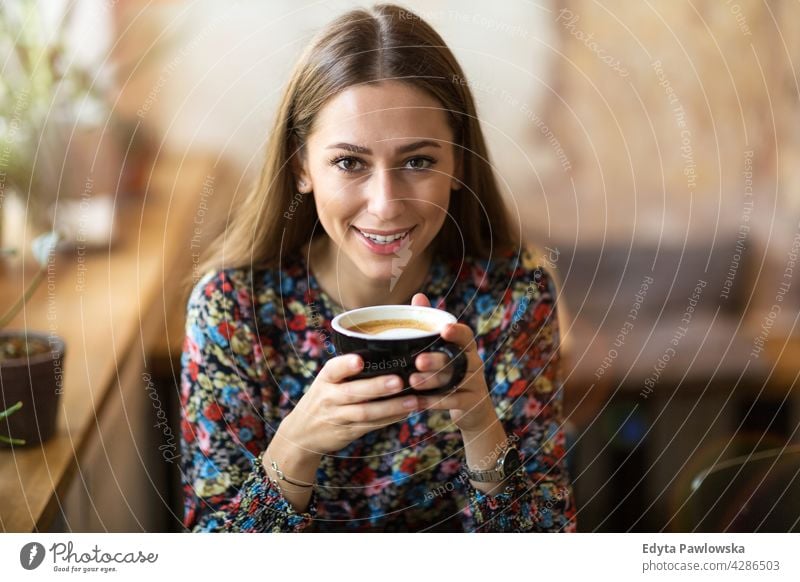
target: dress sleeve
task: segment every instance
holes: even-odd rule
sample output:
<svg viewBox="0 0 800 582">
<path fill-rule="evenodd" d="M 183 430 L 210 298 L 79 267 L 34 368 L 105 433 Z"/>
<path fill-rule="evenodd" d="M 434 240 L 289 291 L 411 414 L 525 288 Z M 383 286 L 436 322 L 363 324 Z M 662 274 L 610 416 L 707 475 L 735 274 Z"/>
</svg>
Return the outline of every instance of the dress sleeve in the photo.
<svg viewBox="0 0 800 582">
<path fill-rule="evenodd" d="M 468 479 L 463 479 L 468 505 L 461 514 L 465 531 L 507 532 L 575 531 L 575 510 L 573 492 L 564 463 L 564 449 L 565 437 L 562 416 L 563 383 L 560 373 L 559 330 L 555 299 L 557 295 L 553 278 L 544 268 L 531 266 L 532 257 L 527 255 L 524 262 L 530 266 L 514 272 L 520 273 L 506 294 L 496 332 L 476 337 L 493 403 L 510 441 L 519 449 L 524 468 L 507 480 L 505 489 L 496 495 L 486 494 L 474 488 Z"/>
<path fill-rule="evenodd" d="M 184 509 L 183 525 L 187 530 L 197 532 L 299 532 L 308 527 L 316 511 L 316 491 L 312 496 L 307 512 L 298 513 L 282 495 L 279 487 L 268 478 L 260 461 L 260 453 L 265 449 L 278 421 L 273 404 L 274 391 L 258 371 L 261 341 L 254 331 L 247 285 L 236 286 L 227 270 L 206 274 L 193 289 L 187 305 L 186 331 L 181 360 L 181 460 Z"/>
</svg>

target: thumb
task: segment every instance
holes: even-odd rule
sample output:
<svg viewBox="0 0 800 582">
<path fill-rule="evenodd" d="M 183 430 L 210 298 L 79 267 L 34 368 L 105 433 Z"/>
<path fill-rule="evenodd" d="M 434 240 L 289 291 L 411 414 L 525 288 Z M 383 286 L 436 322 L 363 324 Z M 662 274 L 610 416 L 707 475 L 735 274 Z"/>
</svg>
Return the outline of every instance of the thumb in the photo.
<svg viewBox="0 0 800 582">
<path fill-rule="evenodd" d="M 412 298 L 411 305 L 416 306 L 429 307 L 431 306 L 430 302 L 424 293 L 416 293 Z"/>
</svg>

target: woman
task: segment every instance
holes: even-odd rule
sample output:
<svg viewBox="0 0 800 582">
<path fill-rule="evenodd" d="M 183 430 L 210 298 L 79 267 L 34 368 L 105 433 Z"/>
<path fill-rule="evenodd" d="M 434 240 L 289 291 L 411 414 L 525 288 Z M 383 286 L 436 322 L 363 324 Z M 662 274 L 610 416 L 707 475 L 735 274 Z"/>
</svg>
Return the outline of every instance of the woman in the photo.
<svg viewBox="0 0 800 582">
<path fill-rule="evenodd" d="M 329 25 L 300 58 L 285 93 L 270 140 L 260 182 L 242 205 L 190 297 L 182 366 L 182 462 L 185 498 L 184 527 L 194 531 L 571 531 L 575 529 L 573 496 L 564 465 L 555 282 L 513 232 L 488 159 L 474 104 L 458 63 L 437 33 L 413 13 L 393 5 L 350 12 Z M 400 396 L 399 376 L 349 380 L 364 364 L 357 355 L 337 355 L 330 342 L 330 319 L 345 310 L 368 305 L 410 303 L 449 310 L 460 320 L 443 331 L 444 338 L 460 345 L 469 360 L 466 377 L 453 393 L 443 396 L 424 393 L 447 382 L 449 372 L 441 354 L 421 354 L 411 382 L 424 396 Z"/>
</svg>

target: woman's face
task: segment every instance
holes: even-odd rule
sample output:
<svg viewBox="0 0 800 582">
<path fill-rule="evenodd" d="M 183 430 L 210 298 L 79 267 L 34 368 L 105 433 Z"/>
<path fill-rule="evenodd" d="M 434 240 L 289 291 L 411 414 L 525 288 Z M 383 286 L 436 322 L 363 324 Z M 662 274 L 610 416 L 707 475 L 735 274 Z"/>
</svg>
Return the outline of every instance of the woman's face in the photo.
<svg viewBox="0 0 800 582">
<path fill-rule="evenodd" d="M 409 84 L 394 81 L 354 86 L 335 96 L 325 104 L 316 118 L 302 157 L 302 167 L 297 170 L 301 191 L 313 191 L 317 211 L 324 229 L 334 244 L 338 265 L 347 260 L 371 280 L 388 279 L 399 274 L 398 270 L 422 256 L 446 220 L 451 190 L 460 188 L 453 137 L 445 111 L 435 98 Z"/>
</svg>

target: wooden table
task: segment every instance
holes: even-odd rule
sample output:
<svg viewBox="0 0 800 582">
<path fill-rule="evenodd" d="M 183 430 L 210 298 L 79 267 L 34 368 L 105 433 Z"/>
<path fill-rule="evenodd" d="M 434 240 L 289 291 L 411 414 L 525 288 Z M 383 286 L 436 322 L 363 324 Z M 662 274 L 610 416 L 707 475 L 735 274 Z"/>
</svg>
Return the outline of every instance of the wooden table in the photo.
<svg viewBox="0 0 800 582">
<path fill-rule="evenodd" d="M 77 250 L 58 254 L 52 292 L 45 281 L 9 328 L 38 330 L 57 334 L 66 340 L 65 374 L 56 435 L 42 445 L 0 449 L 0 529 L 7 532 L 55 530 L 84 531 L 130 531 L 159 529 L 164 518 L 162 455 L 158 450 L 159 430 L 155 428 L 161 404 L 149 384 L 147 356 L 161 338 L 177 335 L 166 323 L 174 320 L 165 310 L 183 309 L 169 290 L 191 273 L 191 240 L 204 181 L 213 170 L 213 159 L 164 159 L 151 176 L 147 193 L 118 203 L 116 244 L 110 249 L 86 251 L 81 264 Z M 19 295 L 23 286 L 23 268 L 7 264 L 0 283 L 0 296 L 4 305 Z M 29 280 L 36 266 L 25 265 L 25 281 Z"/>
</svg>

